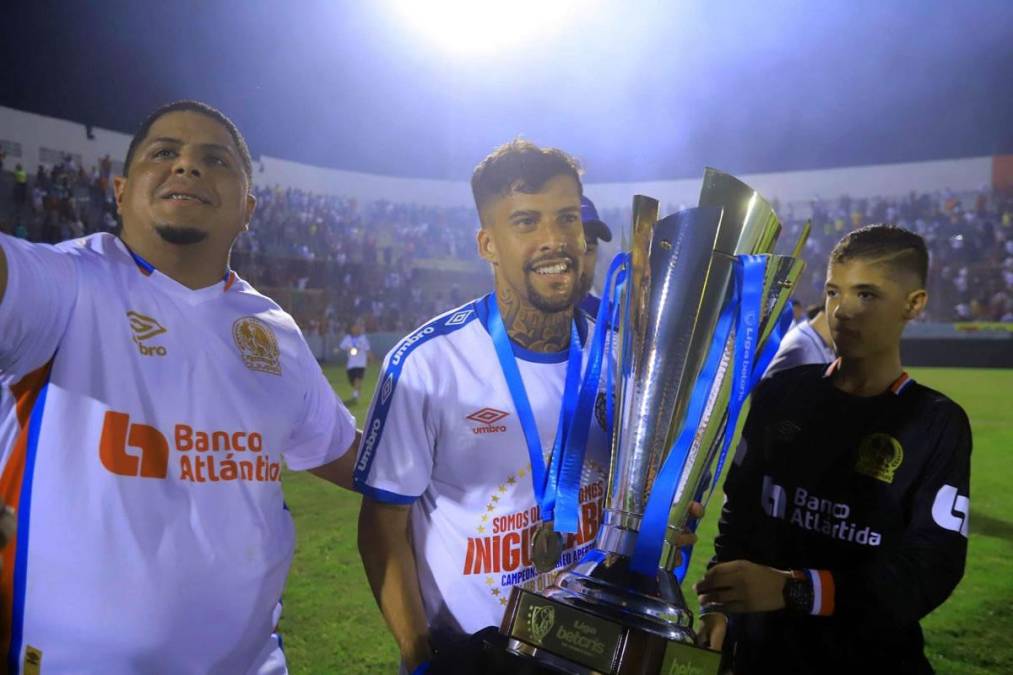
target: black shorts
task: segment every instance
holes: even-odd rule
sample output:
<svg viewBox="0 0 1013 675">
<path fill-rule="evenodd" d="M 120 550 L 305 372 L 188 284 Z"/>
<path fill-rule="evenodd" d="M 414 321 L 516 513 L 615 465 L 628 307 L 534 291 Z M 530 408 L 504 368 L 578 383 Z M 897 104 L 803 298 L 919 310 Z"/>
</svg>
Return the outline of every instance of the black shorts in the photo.
<svg viewBox="0 0 1013 675">
<path fill-rule="evenodd" d="M 347 373 L 348 379 L 350 384 L 356 380 L 360 380 L 364 377 L 365 368 L 361 367 L 351 368 L 347 369 Z"/>
</svg>

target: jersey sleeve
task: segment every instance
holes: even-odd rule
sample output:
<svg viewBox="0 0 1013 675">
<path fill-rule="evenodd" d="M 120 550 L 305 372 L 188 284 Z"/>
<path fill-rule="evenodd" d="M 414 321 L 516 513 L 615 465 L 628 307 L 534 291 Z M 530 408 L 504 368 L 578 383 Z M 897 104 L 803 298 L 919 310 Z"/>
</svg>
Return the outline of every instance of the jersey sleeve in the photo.
<svg viewBox="0 0 1013 675">
<path fill-rule="evenodd" d="M 349 334 L 346 334 L 343 338 L 339 346 L 339 348 L 343 350 L 349 350 L 352 346 L 351 338 Z"/>
<path fill-rule="evenodd" d="M 432 474 L 436 435 L 435 426 L 431 423 L 432 393 L 432 378 L 425 360 L 413 353 L 400 359 L 394 350 L 384 359 L 383 374 L 377 386 L 364 429 L 355 469 L 355 483 L 360 492 L 378 501 L 396 504 L 410 504 L 425 492 Z"/>
<path fill-rule="evenodd" d="M 911 503 L 909 525 L 898 543 L 882 550 L 872 560 L 855 569 L 829 570 L 834 590 L 834 613 L 889 627 L 904 625 L 919 620 L 941 604 L 952 592 L 963 575 L 968 539 L 970 460 L 972 442 L 970 426 L 964 411 L 951 401 L 946 400 L 925 419 L 935 420 L 936 432 L 935 448 L 928 462 L 925 474 L 915 489 Z"/>
<path fill-rule="evenodd" d="M 807 351 L 803 343 L 794 334 L 790 340 L 786 339 L 777 352 L 762 377 L 768 378 L 780 371 L 786 370 L 807 363 Z"/>
<path fill-rule="evenodd" d="M 47 245 L 30 243 L 0 233 L 0 245 L 6 258 L 7 276 L 6 290 L 0 303 L 0 375 L 16 381 L 48 362 L 55 353 L 68 325 L 78 292 L 78 268 L 74 255 L 63 249 Z"/>
<path fill-rule="evenodd" d="M 286 464 L 291 470 L 308 470 L 327 464 L 343 456 L 353 442 L 356 432 L 354 418 L 337 396 L 310 352 L 303 341 L 302 364 L 306 380 L 303 411 L 301 418 L 294 430 L 287 448 L 283 452 Z"/>
</svg>

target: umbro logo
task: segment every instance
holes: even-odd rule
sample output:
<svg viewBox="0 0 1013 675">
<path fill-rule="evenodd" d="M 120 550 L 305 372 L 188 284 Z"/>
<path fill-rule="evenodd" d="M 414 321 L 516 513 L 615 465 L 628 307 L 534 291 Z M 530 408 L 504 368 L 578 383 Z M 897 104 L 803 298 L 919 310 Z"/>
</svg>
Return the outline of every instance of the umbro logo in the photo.
<svg viewBox="0 0 1013 675">
<path fill-rule="evenodd" d="M 497 423 L 509 415 L 509 413 L 493 408 L 486 407 L 474 412 L 467 416 L 466 419 L 480 424 L 481 426 L 471 428 L 474 434 L 499 433 L 507 431 L 506 425 L 498 425 Z"/>
<path fill-rule="evenodd" d="M 160 324 L 156 319 L 133 311 L 127 311 L 127 315 L 132 333 L 132 337 L 142 356 L 164 356 L 168 353 L 164 346 L 144 344 L 149 340 L 166 333 L 167 329 Z"/>
<path fill-rule="evenodd" d="M 453 315 L 445 322 L 444 326 L 452 326 L 464 324 L 474 311 L 470 309 L 457 312 Z"/>
</svg>

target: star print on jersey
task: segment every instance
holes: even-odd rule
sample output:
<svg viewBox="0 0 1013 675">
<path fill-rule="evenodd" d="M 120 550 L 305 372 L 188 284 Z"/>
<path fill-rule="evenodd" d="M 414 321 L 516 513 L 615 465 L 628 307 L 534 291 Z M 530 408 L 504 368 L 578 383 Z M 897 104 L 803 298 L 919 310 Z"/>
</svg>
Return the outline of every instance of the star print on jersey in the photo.
<svg viewBox="0 0 1013 675">
<path fill-rule="evenodd" d="M 580 491 L 580 518 L 577 532 L 565 535 L 564 551 L 554 572 L 541 574 L 536 570 L 530 555 L 532 537 L 542 521 L 539 506 L 533 505 L 520 511 L 498 512 L 499 503 L 511 503 L 511 493 L 530 479 L 530 463 L 509 475 L 492 490 L 475 526 L 475 535 L 468 538 L 463 570 L 464 575 L 484 575 L 484 584 L 492 596 L 502 605 L 507 605 L 511 587 L 519 583 L 529 590 L 540 591 L 552 584 L 558 572 L 578 561 L 590 550 L 600 525 L 604 499 L 604 470 L 594 462 L 589 462 L 585 471 L 599 480 L 585 483 Z"/>
</svg>

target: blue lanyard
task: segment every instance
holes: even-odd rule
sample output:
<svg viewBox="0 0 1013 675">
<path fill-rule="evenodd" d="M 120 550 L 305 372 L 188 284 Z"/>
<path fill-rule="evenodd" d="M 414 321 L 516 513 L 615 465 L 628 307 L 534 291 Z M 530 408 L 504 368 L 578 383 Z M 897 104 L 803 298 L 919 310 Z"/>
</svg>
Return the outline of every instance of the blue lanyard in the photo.
<svg viewBox="0 0 1013 675">
<path fill-rule="evenodd" d="M 488 326 L 495 350 L 525 437 L 531 464 L 533 489 L 540 508 L 542 521 L 553 521 L 560 466 L 567 434 L 576 410 L 580 384 L 580 373 L 582 354 L 579 335 L 575 322 L 571 322 L 571 331 L 566 381 L 563 400 L 548 469 L 547 470 L 537 426 L 499 309 L 496 294 L 490 295 Z"/>
<path fill-rule="evenodd" d="M 615 362 L 619 355 L 615 348 L 619 333 L 619 323 L 623 314 L 623 300 L 625 289 L 625 283 L 631 262 L 630 253 L 620 252 L 614 258 L 610 265 L 603 294 L 602 303 L 610 302 L 611 308 L 608 315 L 609 325 L 607 347 L 606 351 L 609 355 L 606 370 L 606 385 L 605 412 L 607 431 L 610 439 L 614 430 Z M 608 287 L 609 282 L 614 284 L 610 294 Z M 599 323 L 602 315 L 600 306 L 599 311 Z"/>
<path fill-rule="evenodd" d="M 609 323 L 613 296 L 612 287 L 617 270 L 624 261 L 616 259 L 611 264 L 605 279 L 602 298 L 598 310 L 593 336 L 590 343 L 588 359 L 575 413 L 568 431 L 560 469 L 558 488 L 558 503 L 555 515 L 555 531 L 564 533 L 577 532 L 579 523 L 579 488 L 588 436 L 599 386 L 606 336 L 611 330 Z"/>
</svg>

